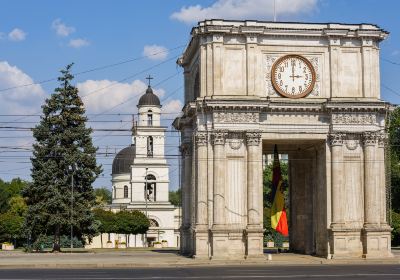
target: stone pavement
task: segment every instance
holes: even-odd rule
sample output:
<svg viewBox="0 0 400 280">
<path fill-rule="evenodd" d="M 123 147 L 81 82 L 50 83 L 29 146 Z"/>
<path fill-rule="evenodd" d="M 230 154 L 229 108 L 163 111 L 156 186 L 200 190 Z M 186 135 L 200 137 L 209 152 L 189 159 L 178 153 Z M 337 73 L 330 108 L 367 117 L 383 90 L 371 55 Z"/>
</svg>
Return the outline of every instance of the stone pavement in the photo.
<svg viewBox="0 0 400 280">
<path fill-rule="evenodd" d="M 0 269 L 9 268 L 119 268 L 142 267 L 170 267 L 193 266 L 220 265 L 305 265 L 328 264 L 400 264 L 400 253 L 395 252 L 395 257 L 390 259 L 368 260 L 359 259 L 357 260 L 329 260 L 312 256 L 289 253 L 276 254 L 272 254 L 272 260 L 268 260 L 267 255 L 266 258 L 242 260 L 225 260 L 221 261 L 213 260 L 201 260 L 189 258 L 178 255 L 176 250 L 121 250 L 95 250 L 86 252 L 60 253 L 24 253 L 20 251 L 6 252 L 0 252 Z"/>
</svg>

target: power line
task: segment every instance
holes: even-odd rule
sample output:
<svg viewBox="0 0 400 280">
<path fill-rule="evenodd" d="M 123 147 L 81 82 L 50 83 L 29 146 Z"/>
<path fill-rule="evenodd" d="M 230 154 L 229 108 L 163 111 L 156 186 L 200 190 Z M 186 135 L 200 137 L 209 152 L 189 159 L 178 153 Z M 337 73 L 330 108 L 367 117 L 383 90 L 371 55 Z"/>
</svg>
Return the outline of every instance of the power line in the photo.
<svg viewBox="0 0 400 280">
<path fill-rule="evenodd" d="M 110 64 L 101 66 L 75 73 L 73 73 L 74 76 L 78 76 L 84 74 L 93 72 L 106 69 L 109 68 L 132 62 L 147 58 L 166 52 L 176 50 L 176 49 L 184 47 L 186 45 L 179 45 L 179 46 L 165 50 L 161 51 L 148 55 L 138 57 L 131 59 L 129 59 L 115 63 Z M 37 85 L 44 84 L 49 82 L 58 80 L 58 78 L 52 78 L 44 80 L 43 80 L 39 82 L 20 85 L 7 88 L 0 89 L 0 93 L 14 89 L 31 86 Z"/>
</svg>

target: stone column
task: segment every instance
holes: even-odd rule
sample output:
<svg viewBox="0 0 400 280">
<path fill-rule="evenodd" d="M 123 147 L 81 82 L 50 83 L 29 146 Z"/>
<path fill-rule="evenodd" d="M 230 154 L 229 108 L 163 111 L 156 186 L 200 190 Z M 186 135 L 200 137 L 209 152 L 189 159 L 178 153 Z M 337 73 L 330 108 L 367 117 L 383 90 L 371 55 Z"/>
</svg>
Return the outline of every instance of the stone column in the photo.
<svg viewBox="0 0 400 280">
<path fill-rule="evenodd" d="M 206 132 L 196 132 L 196 158 L 197 162 L 196 183 L 196 212 L 195 239 L 195 247 L 194 258 L 209 258 L 208 249 L 208 225 L 207 188 L 207 183 L 208 179 L 207 170 L 207 150 L 208 136 Z"/>
<path fill-rule="evenodd" d="M 364 154 L 364 227 L 375 227 L 379 226 L 380 214 L 380 197 L 381 195 L 377 188 L 378 183 L 376 180 L 377 176 L 376 167 L 376 153 L 377 135 L 372 132 L 365 132 L 363 136 Z"/>
<path fill-rule="evenodd" d="M 340 229 L 344 227 L 344 215 L 342 201 L 341 197 L 343 194 L 343 178 L 344 174 L 343 171 L 343 150 L 342 152 L 344 134 L 340 133 L 334 133 L 329 135 L 331 148 L 331 183 L 332 207 L 332 216 L 331 229 Z"/>
<path fill-rule="evenodd" d="M 190 194 L 191 172 L 191 164 L 192 160 L 190 143 L 185 143 L 181 145 L 180 149 L 182 160 L 181 187 L 182 185 L 182 223 L 180 231 L 181 233 L 181 247 L 180 249 L 182 254 L 190 254 L 190 224 L 191 215 Z"/>
<path fill-rule="evenodd" d="M 378 158 L 377 162 L 378 166 L 379 182 L 378 188 L 381 195 L 380 196 L 381 199 L 380 204 L 380 223 L 381 227 L 386 227 L 388 228 L 389 226 L 387 222 L 386 189 L 386 164 L 385 151 L 385 147 L 387 143 L 388 137 L 387 133 L 383 132 L 378 135 L 378 143 L 377 158 Z"/>
<path fill-rule="evenodd" d="M 247 193 L 248 215 L 248 225 L 255 225 L 259 226 L 262 222 L 262 208 L 259 204 L 259 199 L 262 194 L 262 188 L 260 185 L 260 177 L 262 173 L 262 170 L 260 170 L 260 166 L 259 155 L 261 152 L 259 148 L 260 146 L 260 140 L 261 134 L 257 132 L 250 132 L 246 133 L 247 151 Z"/>
<path fill-rule="evenodd" d="M 213 132 L 213 139 L 214 153 L 213 157 L 214 161 L 214 205 L 213 218 L 214 222 L 213 224 L 213 228 L 220 229 L 224 227 L 225 223 L 225 167 L 225 142 L 226 132 L 221 131 Z"/>
<path fill-rule="evenodd" d="M 258 132 L 246 132 L 247 154 L 247 196 L 248 218 L 248 223 L 246 231 L 247 233 L 247 257 L 263 257 L 263 210 L 262 199 L 263 195 L 262 176 L 262 165 L 261 158 L 262 152 L 260 148 L 260 142 L 261 134 Z"/>
<path fill-rule="evenodd" d="M 379 136 L 378 132 L 366 132 L 363 134 L 364 154 L 364 223 L 364 227 L 362 232 L 363 250 L 363 258 L 371 258 L 392 257 L 390 243 L 390 227 L 385 224 L 387 223 L 379 224 L 383 217 L 382 216 L 382 211 L 386 211 L 381 202 L 382 198 L 381 182 L 382 184 L 381 176 L 383 176 L 381 167 L 380 167 L 383 162 L 381 162 L 382 156 L 378 153 L 383 151 L 383 147 L 377 147 Z"/>
</svg>

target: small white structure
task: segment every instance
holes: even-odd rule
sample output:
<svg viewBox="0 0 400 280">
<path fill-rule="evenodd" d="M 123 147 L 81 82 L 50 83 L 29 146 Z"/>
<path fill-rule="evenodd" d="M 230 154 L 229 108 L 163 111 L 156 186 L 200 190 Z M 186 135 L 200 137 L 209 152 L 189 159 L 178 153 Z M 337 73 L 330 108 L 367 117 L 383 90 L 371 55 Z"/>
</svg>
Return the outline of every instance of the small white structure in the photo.
<svg viewBox="0 0 400 280">
<path fill-rule="evenodd" d="M 107 207 L 114 212 L 122 210 L 140 210 L 150 219 L 150 228 L 146 234 L 126 236 L 122 234 L 103 234 L 102 239 L 98 235 L 89 246 L 93 248 L 100 248 L 103 243 L 103 248 L 125 247 L 145 247 L 155 245 L 159 246 L 158 242 L 165 247 L 178 247 L 179 241 L 180 208 L 176 208 L 169 201 L 169 166 L 165 158 L 164 152 L 165 132 L 166 128 L 160 125 L 161 106 L 159 98 L 154 94 L 150 84 L 144 95 L 140 98 L 138 103 L 139 117 L 137 124 L 133 123 L 132 136 L 132 144 L 119 152 L 114 159 L 112 167 L 112 204 Z"/>
</svg>

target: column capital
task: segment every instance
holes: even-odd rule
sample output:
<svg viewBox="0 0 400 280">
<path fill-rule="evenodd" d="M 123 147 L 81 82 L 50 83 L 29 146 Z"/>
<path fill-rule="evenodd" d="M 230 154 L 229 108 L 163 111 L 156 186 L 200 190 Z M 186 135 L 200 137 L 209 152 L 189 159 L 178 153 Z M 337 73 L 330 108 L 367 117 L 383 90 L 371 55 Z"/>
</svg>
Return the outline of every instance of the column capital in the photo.
<svg viewBox="0 0 400 280">
<path fill-rule="evenodd" d="M 226 140 L 227 132 L 225 131 L 219 130 L 212 132 L 212 142 L 214 146 L 217 145 L 224 145 Z"/>
<path fill-rule="evenodd" d="M 207 132 L 198 132 L 195 134 L 195 138 L 197 146 L 203 146 L 207 145 L 208 141 L 208 137 Z"/>
<path fill-rule="evenodd" d="M 346 137 L 346 134 L 340 132 L 336 132 L 334 133 L 330 133 L 328 136 L 329 144 L 332 146 L 342 146 L 344 142 L 344 138 Z"/>
<path fill-rule="evenodd" d="M 258 146 L 260 144 L 261 134 L 260 132 L 256 131 L 249 131 L 251 132 L 246 132 L 246 140 L 247 146 Z"/>
<path fill-rule="evenodd" d="M 362 141 L 364 146 L 373 146 L 377 143 L 379 138 L 379 134 L 375 132 L 367 131 L 362 134 Z"/>
</svg>

